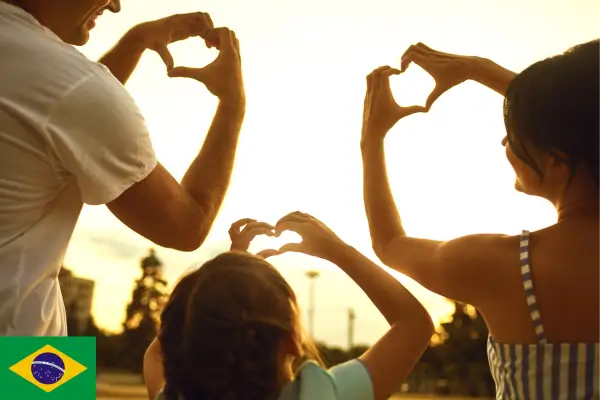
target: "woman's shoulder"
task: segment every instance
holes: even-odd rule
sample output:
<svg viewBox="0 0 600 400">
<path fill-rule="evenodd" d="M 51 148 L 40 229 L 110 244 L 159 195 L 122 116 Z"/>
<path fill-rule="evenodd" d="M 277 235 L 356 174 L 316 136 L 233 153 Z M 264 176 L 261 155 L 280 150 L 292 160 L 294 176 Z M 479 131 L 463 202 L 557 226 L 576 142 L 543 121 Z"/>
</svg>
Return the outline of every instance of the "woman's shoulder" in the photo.
<svg viewBox="0 0 600 400">
<path fill-rule="evenodd" d="M 296 375 L 295 381 L 286 388 L 279 400 L 306 400 L 318 398 L 324 400 L 368 400 L 373 399 L 373 389 L 370 375 L 365 365 L 359 359 L 355 359 L 336 366 L 330 369 L 326 369 L 312 361 L 307 362 L 301 366 Z"/>
</svg>

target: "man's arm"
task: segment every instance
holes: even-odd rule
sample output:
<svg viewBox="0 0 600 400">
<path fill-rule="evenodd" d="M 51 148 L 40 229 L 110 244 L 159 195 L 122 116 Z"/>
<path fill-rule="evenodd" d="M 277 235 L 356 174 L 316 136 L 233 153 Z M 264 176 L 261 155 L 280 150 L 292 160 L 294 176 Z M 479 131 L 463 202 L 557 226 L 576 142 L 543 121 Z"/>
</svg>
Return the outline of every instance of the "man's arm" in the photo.
<svg viewBox="0 0 600 400">
<path fill-rule="evenodd" d="M 109 209 L 123 222 L 140 234 L 161 245 L 187 251 L 195 250 L 203 243 L 212 225 L 224 198 L 230 179 L 239 135 L 245 113 L 245 98 L 238 41 L 234 33 L 226 28 L 217 28 L 211 39 L 219 44 L 219 54 L 215 61 L 203 68 L 197 69 L 183 67 L 172 70 L 171 76 L 184 76 L 193 78 L 201 82 L 216 96 L 220 99 L 216 113 L 200 153 L 184 176 L 181 185 L 177 185 L 167 172 L 160 165 L 145 179 L 130 188 L 108 205 Z"/>
<path fill-rule="evenodd" d="M 157 162 L 145 121 L 134 101 L 124 88 L 107 73 L 95 71 L 76 84 L 55 108 L 47 123 L 48 140 L 58 162 L 56 167 L 62 173 L 67 172 L 76 179 L 83 202 L 92 205 L 107 204 L 110 210 L 123 222 L 137 232 L 161 246 L 186 251 L 196 250 L 206 237 L 221 205 L 230 179 L 239 135 L 245 111 L 245 99 L 238 44 L 233 33 L 225 28 L 216 29 L 221 50 L 215 61 L 204 68 L 187 71 L 219 98 L 218 108 L 200 153 L 191 166 L 180 184 Z"/>
<path fill-rule="evenodd" d="M 180 185 L 173 178 L 160 164 L 142 181 L 134 185 L 115 200 L 108 204 L 108 209 L 124 223 L 136 232 L 162 246 L 185 251 L 193 251 L 201 245 L 210 231 L 227 191 L 233 167 L 238 139 L 244 115 L 244 104 L 231 104 L 220 102 L 201 151 L 189 168 Z"/>
<path fill-rule="evenodd" d="M 99 62 L 105 65 L 118 80 L 124 85 L 127 81 L 137 66 L 146 48 L 143 38 L 134 27 L 126 33 L 117 43 L 113 48 L 100 58 Z"/>
<path fill-rule="evenodd" d="M 117 79 L 124 85 L 132 74 L 146 49 L 154 50 L 162 59 L 168 71 L 174 67 L 174 62 L 167 46 L 171 43 L 197 36 L 207 38 L 213 28 L 213 22 L 207 13 L 198 12 L 185 14 L 177 14 L 158 20 L 146 22 L 138 25 L 129 30 L 110 51 L 109 51 L 98 61 L 106 66 Z M 212 46 L 208 41 L 207 45 Z"/>
</svg>

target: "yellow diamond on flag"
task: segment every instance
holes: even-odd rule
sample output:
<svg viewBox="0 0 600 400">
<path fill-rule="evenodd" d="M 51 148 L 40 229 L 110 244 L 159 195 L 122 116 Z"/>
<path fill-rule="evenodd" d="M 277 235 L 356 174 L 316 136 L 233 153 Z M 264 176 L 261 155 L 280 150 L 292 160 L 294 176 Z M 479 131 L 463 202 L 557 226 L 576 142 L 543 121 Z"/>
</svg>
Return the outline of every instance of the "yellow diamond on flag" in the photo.
<svg viewBox="0 0 600 400">
<path fill-rule="evenodd" d="M 85 371 L 87 368 L 50 345 L 46 345 L 23 359 L 9 368 L 10 370 L 46 392 L 50 392 Z"/>
</svg>

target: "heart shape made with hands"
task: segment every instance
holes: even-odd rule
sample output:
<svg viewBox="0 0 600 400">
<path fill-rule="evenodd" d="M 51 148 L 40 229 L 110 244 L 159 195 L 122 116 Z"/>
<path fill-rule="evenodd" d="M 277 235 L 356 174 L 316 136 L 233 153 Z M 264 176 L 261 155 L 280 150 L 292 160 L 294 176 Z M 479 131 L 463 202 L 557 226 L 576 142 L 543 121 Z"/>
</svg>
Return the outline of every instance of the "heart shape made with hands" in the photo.
<svg viewBox="0 0 600 400">
<path fill-rule="evenodd" d="M 204 68 L 215 60 L 219 54 L 219 49 L 216 47 L 209 44 L 206 40 L 199 37 L 192 37 L 182 41 L 168 45 L 168 50 L 173 60 L 173 64 L 169 65 L 159 53 L 158 55 L 164 60 L 162 60 L 168 71 L 176 66 L 178 67 L 199 68 Z"/>
<path fill-rule="evenodd" d="M 277 255 L 277 251 L 286 244 L 293 243 L 298 243 L 302 242 L 302 238 L 297 233 L 289 231 L 284 231 L 278 236 L 257 235 L 251 243 L 248 251 L 254 254 L 258 254 L 264 251 L 266 256 L 272 256 Z"/>
<path fill-rule="evenodd" d="M 410 64 L 407 70 L 398 75 L 392 75 L 390 78 L 390 86 L 392 94 L 398 105 L 402 107 L 417 106 L 425 106 L 427 98 L 432 92 L 435 87 L 435 81 L 433 77 L 422 68 L 415 64 Z"/>
</svg>

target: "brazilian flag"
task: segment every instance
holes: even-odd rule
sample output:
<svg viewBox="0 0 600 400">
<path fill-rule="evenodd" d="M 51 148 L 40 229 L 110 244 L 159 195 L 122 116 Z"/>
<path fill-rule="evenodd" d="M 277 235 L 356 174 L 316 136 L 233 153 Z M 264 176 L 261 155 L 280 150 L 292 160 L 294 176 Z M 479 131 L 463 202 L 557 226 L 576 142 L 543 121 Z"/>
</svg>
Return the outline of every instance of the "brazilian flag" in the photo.
<svg viewBox="0 0 600 400">
<path fill-rule="evenodd" d="M 32 400 L 66 400 L 70 399 L 85 400 L 96 398 L 96 337 L 0 337 L 0 398 L 5 399 Z"/>
</svg>

